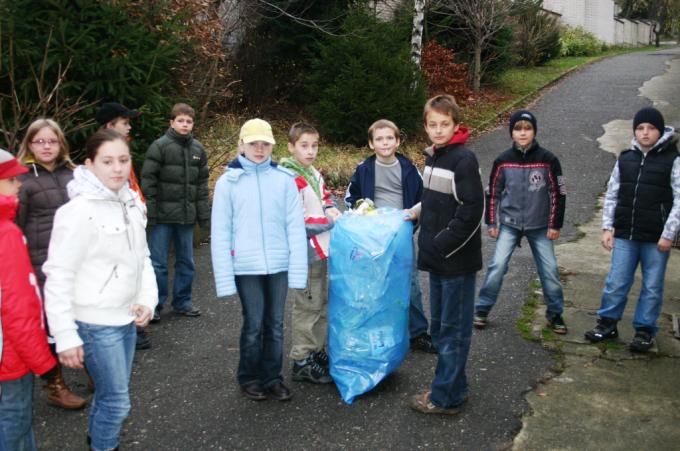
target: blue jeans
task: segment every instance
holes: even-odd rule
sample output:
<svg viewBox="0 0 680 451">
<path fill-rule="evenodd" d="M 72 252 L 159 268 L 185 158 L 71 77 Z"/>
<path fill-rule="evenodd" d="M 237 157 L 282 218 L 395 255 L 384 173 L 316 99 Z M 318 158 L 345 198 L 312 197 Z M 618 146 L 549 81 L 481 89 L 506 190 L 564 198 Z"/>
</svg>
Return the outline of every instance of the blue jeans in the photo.
<svg viewBox="0 0 680 451">
<path fill-rule="evenodd" d="M 239 385 L 244 386 L 259 383 L 268 386 L 284 380 L 281 374 L 283 358 L 283 335 L 284 309 L 288 286 L 287 271 L 274 274 L 262 275 L 238 275 L 234 278 L 242 306 L 243 323 L 240 338 L 240 357 L 237 377 Z"/>
<path fill-rule="evenodd" d="M 30 373 L 18 379 L 0 382 L 0 450 L 19 451 L 32 451 L 36 450 L 34 434 L 32 427 L 33 375 Z"/>
<path fill-rule="evenodd" d="M 612 261 L 610 270 L 605 282 L 605 286 L 598 315 L 618 321 L 622 318 L 630 289 L 634 281 L 634 275 L 639 263 L 642 273 L 642 285 L 635 311 L 633 325 L 637 329 L 646 329 L 655 336 L 658 329 L 656 322 L 660 313 L 663 299 L 664 282 L 666 267 L 670 252 L 662 252 L 657 249 L 657 243 L 622 239 L 616 238 L 612 254 Z"/>
<path fill-rule="evenodd" d="M 157 310 L 161 311 L 168 297 L 168 258 L 170 242 L 172 240 L 175 251 L 175 268 L 173 288 L 172 308 L 177 311 L 184 311 L 192 309 L 192 284 L 195 272 L 193 256 L 193 225 L 177 224 L 155 224 L 151 229 L 148 243 L 157 283 L 159 297 Z"/>
<path fill-rule="evenodd" d="M 546 316 L 550 321 L 555 315 L 562 314 L 564 306 L 564 300 L 562 287 L 559 277 L 559 271 L 554 251 L 553 242 L 547 238 L 547 228 L 521 231 L 511 227 L 501 225 L 493 257 L 487 269 L 483 285 L 479 293 L 479 297 L 475 305 L 475 310 L 481 312 L 488 313 L 495 304 L 502 286 L 503 279 L 507 271 L 510 259 L 522 236 L 526 237 L 529 243 L 542 286 L 544 299 L 547 308 Z"/>
<path fill-rule="evenodd" d="M 109 326 L 86 323 L 77 321 L 78 332 L 84 344 L 85 365 L 95 385 L 95 392 L 90 411 L 88 433 L 92 440 L 91 447 L 95 450 L 106 450 L 116 448 L 118 444 L 121 427 L 130 410 L 129 385 L 136 340 L 136 329 L 134 323 L 121 326 Z"/>
<path fill-rule="evenodd" d="M 475 282 L 476 273 L 469 273 L 461 276 L 445 277 L 430 273 L 431 333 L 433 343 L 438 351 L 438 359 L 434 378 L 432 382 L 430 399 L 434 405 L 444 408 L 454 407 L 461 404 L 468 391 L 468 385 L 465 371 L 471 340 L 474 308 Z"/>
</svg>

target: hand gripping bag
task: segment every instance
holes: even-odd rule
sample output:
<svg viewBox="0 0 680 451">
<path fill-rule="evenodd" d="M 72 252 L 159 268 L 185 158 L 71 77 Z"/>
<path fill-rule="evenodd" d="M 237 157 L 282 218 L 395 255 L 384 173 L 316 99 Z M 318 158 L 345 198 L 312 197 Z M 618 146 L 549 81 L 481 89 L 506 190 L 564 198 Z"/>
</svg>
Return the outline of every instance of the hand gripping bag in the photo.
<svg viewBox="0 0 680 451">
<path fill-rule="evenodd" d="M 369 391 L 400 365 L 409 349 L 408 325 L 409 297 L 413 254 L 412 236 L 413 225 L 404 219 L 404 211 L 392 209 L 378 209 L 374 214 L 365 216 L 346 214 L 341 217 L 332 230 L 329 261 L 328 348 L 330 360 L 330 372 L 344 401 L 351 404 L 355 397 Z"/>
</svg>

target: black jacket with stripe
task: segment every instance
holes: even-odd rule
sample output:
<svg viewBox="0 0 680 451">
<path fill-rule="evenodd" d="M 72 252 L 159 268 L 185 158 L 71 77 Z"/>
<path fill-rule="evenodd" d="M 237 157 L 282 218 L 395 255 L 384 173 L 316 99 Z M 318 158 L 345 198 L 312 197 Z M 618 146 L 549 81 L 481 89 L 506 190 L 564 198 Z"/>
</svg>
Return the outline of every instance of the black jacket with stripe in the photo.
<svg viewBox="0 0 680 451">
<path fill-rule="evenodd" d="M 426 164 L 423 175 L 424 188 L 421 203 L 418 263 L 418 269 L 446 277 L 463 275 L 480 270 L 482 266 L 481 239 L 481 224 L 484 213 L 484 195 L 478 163 L 475 154 L 464 146 L 467 136 L 467 131 L 461 127 L 449 144 L 441 148 L 425 150 Z"/>
</svg>

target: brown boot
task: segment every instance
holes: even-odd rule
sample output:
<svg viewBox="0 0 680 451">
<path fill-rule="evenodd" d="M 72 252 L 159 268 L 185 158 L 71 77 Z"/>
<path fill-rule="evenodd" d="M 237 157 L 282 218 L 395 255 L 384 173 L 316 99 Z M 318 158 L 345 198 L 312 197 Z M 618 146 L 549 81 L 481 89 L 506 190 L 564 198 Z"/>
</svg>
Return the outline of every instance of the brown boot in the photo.
<svg viewBox="0 0 680 451">
<path fill-rule="evenodd" d="M 83 408 L 87 403 L 87 401 L 73 393 L 64 381 L 61 369 L 61 365 L 57 364 L 57 373 L 54 377 L 49 379 L 43 387 L 48 393 L 48 403 L 61 408 L 71 410 L 75 410 Z"/>
</svg>

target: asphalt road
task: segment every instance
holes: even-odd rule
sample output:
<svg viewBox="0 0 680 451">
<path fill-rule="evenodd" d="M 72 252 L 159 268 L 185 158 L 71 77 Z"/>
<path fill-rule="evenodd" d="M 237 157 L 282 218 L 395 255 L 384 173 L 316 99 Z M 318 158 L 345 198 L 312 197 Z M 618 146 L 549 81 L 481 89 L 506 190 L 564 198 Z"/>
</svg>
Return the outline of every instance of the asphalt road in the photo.
<svg viewBox="0 0 680 451">
<path fill-rule="evenodd" d="M 413 412 L 407 406 L 408 396 L 428 386 L 433 374 L 436 356 L 412 352 L 399 369 L 372 392 L 345 406 L 333 385 L 319 386 L 290 382 L 295 397 L 289 403 L 249 401 L 240 395 L 235 378 L 241 317 L 238 299 L 215 300 L 208 245 L 196 251 L 195 303 L 204 314 L 198 319 L 180 318 L 165 312 L 161 323 L 150 327 L 154 348 L 136 353 L 131 389 L 132 411 L 121 438 L 121 449 L 157 450 L 284 449 L 498 449 L 508 445 L 521 425 L 520 418 L 529 408 L 522 395 L 549 372 L 553 359 L 540 345 L 523 340 L 514 327 L 531 280 L 537 276 L 527 246 L 518 249 L 506 278 L 501 297 L 490 318 L 490 326 L 484 331 L 475 331 L 468 366 L 472 398 L 462 413 L 454 417 L 428 416 Z M 538 119 L 538 141 L 560 157 L 568 186 L 567 211 L 562 241 L 574 236 L 575 226 L 592 217 L 597 195 L 603 191 L 615 156 L 598 150 L 596 140 L 603 132 L 601 125 L 615 119 L 631 119 L 637 109 L 650 103 L 638 95 L 638 88 L 649 79 L 664 72 L 665 61 L 679 55 L 678 49 L 618 56 L 591 65 L 565 78 L 530 107 Z M 88 411 L 66 412 L 48 406 L 37 382 L 34 405 L 36 434 L 40 450 L 84 450 Z M 494 158 L 511 143 L 506 126 L 482 136 L 471 144 L 479 159 L 485 182 Z M 66 377 L 78 394 L 86 395 L 84 375 L 69 370 Z M 485 263 L 493 248 L 493 241 L 484 239 Z M 287 316 L 285 350 L 290 350 L 289 320 Z M 285 361 L 284 376 L 289 379 L 291 362 Z M 427 275 L 421 273 L 423 286 L 427 292 Z"/>
</svg>

